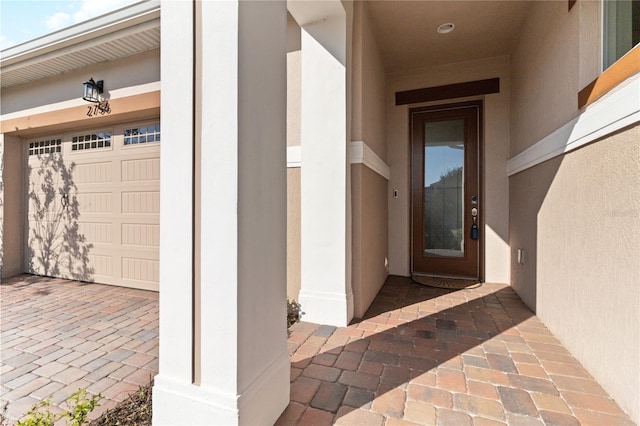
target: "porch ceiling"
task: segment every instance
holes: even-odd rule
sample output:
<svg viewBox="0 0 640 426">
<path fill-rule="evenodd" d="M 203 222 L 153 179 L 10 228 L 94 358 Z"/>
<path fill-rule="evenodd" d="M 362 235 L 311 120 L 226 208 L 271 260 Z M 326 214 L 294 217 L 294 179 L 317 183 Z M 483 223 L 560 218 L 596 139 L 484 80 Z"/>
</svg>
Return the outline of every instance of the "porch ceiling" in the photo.
<svg viewBox="0 0 640 426">
<path fill-rule="evenodd" d="M 510 54 L 518 38 L 519 31 L 531 2 L 514 0 L 492 1 L 391 1 L 369 1 L 367 5 L 387 72 L 396 72 L 423 68 L 431 66 Z M 453 23 L 456 27 L 453 32 L 446 34 L 438 34 L 437 27 L 445 23 Z"/>
</svg>

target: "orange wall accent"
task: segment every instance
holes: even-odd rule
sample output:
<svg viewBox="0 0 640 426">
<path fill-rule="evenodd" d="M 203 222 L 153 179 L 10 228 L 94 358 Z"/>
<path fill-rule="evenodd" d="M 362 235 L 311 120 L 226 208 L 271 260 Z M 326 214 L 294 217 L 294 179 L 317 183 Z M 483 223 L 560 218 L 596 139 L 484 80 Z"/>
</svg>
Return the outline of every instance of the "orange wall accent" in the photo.
<svg viewBox="0 0 640 426">
<path fill-rule="evenodd" d="M 606 70 L 597 78 L 578 93 L 578 108 L 582 108 L 604 95 L 614 87 L 629 77 L 636 73 L 640 72 L 640 45 L 637 45 L 623 57 Z"/>
</svg>

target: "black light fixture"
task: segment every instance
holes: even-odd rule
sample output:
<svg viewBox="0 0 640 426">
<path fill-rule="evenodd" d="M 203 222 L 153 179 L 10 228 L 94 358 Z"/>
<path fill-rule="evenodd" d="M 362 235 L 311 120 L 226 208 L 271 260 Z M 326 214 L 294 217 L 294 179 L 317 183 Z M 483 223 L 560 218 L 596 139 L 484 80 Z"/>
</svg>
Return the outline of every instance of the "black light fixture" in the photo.
<svg viewBox="0 0 640 426">
<path fill-rule="evenodd" d="M 99 95 L 103 93 L 103 85 L 104 83 L 102 79 L 96 82 L 91 77 L 90 80 L 83 83 L 84 86 L 83 99 L 89 102 L 100 102 Z"/>
</svg>

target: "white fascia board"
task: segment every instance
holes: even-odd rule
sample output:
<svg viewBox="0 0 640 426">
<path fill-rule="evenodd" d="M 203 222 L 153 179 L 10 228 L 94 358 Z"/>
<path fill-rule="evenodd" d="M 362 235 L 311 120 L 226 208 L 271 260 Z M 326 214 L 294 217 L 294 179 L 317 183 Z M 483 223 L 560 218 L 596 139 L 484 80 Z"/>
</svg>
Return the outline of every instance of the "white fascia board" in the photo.
<svg viewBox="0 0 640 426">
<path fill-rule="evenodd" d="M 350 164 L 363 164 L 387 180 L 390 178 L 390 166 L 385 163 L 364 141 L 352 141 L 350 144 Z"/>
<path fill-rule="evenodd" d="M 160 18 L 160 0 L 143 0 L 94 18 L 63 29 L 0 51 L 0 65 L 3 67 L 58 50 L 68 46 L 78 44 L 112 32 L 131 27 L 150 20 Z"/>
<path fill-rule="evenodd" d="M 581 114 L 519 154 L 510 159 L 507 164 L 507 175 L 511 176 L 535 166 L 545 161 L 572 151 L 625 127 L 640 122 L 640 74 L 637 74 L 606 95 L 588 106 Z"/>
</svg>

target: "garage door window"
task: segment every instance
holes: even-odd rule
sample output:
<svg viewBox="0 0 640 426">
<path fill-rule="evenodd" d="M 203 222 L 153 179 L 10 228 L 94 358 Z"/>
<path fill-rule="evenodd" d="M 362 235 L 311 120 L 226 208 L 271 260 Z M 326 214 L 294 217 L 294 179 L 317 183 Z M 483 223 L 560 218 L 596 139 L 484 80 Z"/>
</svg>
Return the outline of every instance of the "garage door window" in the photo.
<svg viewBox="0 0 640 426">
<path fill-rule="evenodd" d="M 29 156 L 41 154 L 57 153 L 61 153 L 61 139 L 47 139 L 49 140 L 34 141 L 29 143 Z"/>
<path fill-rule="evenodd" d="M 154 125 L 142 126 L 132 128 L 124 129 L 124 145 L 127 146 L 143 144 L 156 142 L 160 142 L 160 124 L 152 124 Z"/>
<path fill-rule="evenodd" d="M 72 137 L 72 151 L 90 150 L 93 149 L 106 148 L 111 146 L 111 132 L 99 132 L 95 133 L 81 135 L 77 135 Z"/>
</svg>

